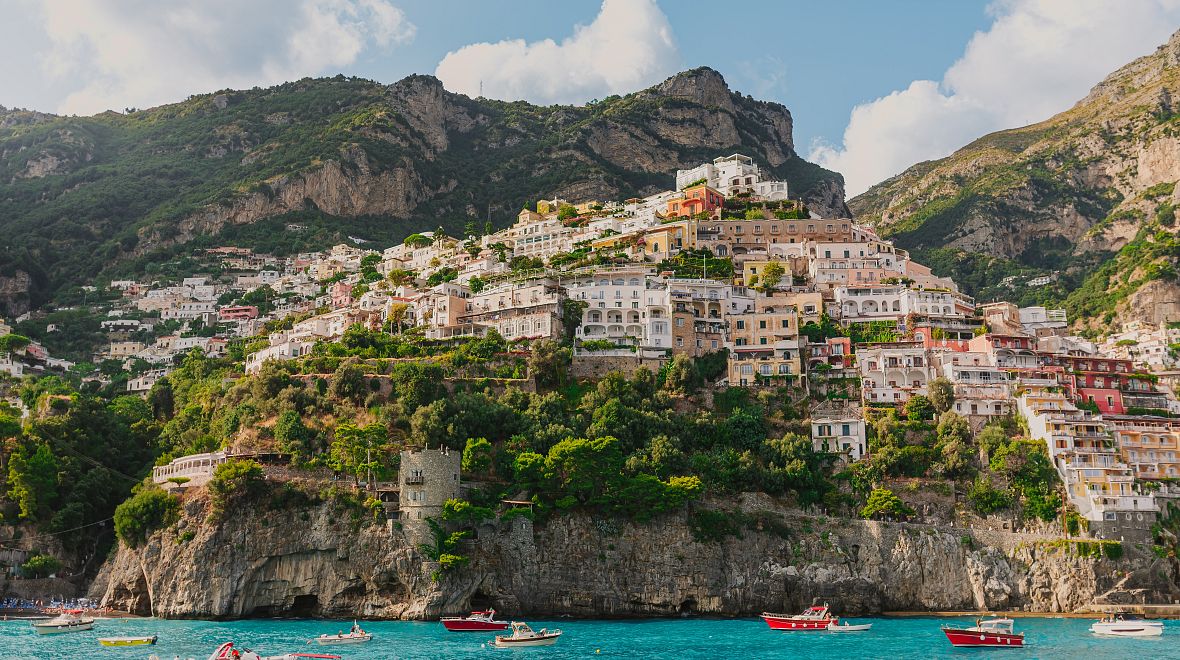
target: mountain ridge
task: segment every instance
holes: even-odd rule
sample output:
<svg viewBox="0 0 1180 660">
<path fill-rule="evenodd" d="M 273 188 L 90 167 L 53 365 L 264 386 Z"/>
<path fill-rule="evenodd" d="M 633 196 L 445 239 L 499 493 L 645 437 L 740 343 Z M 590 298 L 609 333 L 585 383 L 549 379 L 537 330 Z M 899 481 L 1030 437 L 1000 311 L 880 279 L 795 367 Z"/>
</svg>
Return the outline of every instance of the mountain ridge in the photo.
<svg viewBox="0 0 1180 660">
<path fill-rule="evenodd" d="M 1042 122 L 981 136 L 948 157 L 919 163 L 848 201 L 857 217 L 872 224 L 903 247 L 915 250 L 938 270 L 966 283 L 970 292 L 982 298 L 1013 297 L 1024 303 L 1063 304 L 1092 331 L 1119 318 L 1141 317 L 1156 324 L 1180 319 L 1180 286 L 1173 275 L 1180 251 L 1175 248 L 1176 181 L 1180 178 L 1180 110 L 1173 100 L 1180 91 L 1180 35 L 1179 31 L 1153 53 L 1118 68 L 1069 109 Z M 997 284 L 1009 275 L 1026 281 L 1041 276 L 1057 278 L 1047 286 L 1007 289 Z"/>
<path fill-rule="evenodd" d="M 786 179 L 811 206 L 823 214 L 846 215 L 842 177 L 803 160 L 794 150 L 792 117 L 785 106 L 734 93 L 717 71 L 703 67 L 679 73 L 648 89 L 582 106 L 546 106 L 472 98 L 449 92 L 433 76 L 413 75 L 389 85 L 353 78 L 305 79 L 264 89 L 214 92 L 151 109 L 83 117 L 61 117 L 16 110 L 0 111 L 0 224 L 17 238 L 0 253 L 0 307 L 17 314 L 88 278 L 143 272 L 179 255 L 181 249 L 199 238 L 287 216 L 319 224 L 324 243 L 354 235 L 386 243 L 436 225 L 458 232 L 470 221 L 505 226 L 526 201 L 555 195 L 575 199 L 612 199 L 662 190 L 675 170 L 734 150 L 747 153 L 776 176 Z"/>
</svg>

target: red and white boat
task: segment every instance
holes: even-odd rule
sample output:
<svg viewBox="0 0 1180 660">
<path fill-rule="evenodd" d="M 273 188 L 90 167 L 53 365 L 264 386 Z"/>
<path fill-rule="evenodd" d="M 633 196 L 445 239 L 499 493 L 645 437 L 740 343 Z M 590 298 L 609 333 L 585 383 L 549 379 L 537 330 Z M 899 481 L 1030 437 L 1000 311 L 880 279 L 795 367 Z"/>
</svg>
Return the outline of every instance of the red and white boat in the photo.
<svg viewBox="0 0 1180 660">
<path fill-rule="evenodd" d="M 801 614 L 797 615 L 778 614 L 763 612 L 761 616 L 772 630 L 827 630 L 830 625 L 838 625 L 839 617 L 832 615 L 827 604 L 810 607 Z"/>
<path fill-rule="evenodd" d="M 466 617 L 444 617 L 439 620 L 448 631 L 502 631 L 508 628 L 509 622 L 495 620 L 496 611 L 493 609 L 484 611 L 474 611 Z"/>
<path fill-rule="evenodd" d="M 1023 647 L 1024 641 L 1024 633 L 1014 634 L 1014 623 L 1012 619 L 1002 618 L 977 621 L 975 626 L 963 628 L 942 627 L 943 632 L 954 647 L 973 647 L 1018 648 Z"/>
</svg>

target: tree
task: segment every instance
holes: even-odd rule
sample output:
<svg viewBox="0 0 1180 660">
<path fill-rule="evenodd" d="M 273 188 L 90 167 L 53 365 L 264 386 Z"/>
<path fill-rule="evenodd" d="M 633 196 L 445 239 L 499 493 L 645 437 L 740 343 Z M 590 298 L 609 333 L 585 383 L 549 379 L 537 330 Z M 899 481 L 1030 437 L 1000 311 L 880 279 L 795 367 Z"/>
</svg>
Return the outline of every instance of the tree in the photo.
<svg viewBox="0 0 1180 660">
<path fill-rule="evenodd" d="M 780 261 L 775 260 L 767 263 L 763 269 L 761 280 L 764 290 L 769 290 L 778 286 L 786 272 Z"/>
<path fill-rule="evenodd" d="M 58 572 L 62 566 L 61 562 L 56 558 L 50 555 L 44 554 L 34 554 L 28 558 L 26 562 L 21 565 L 22 572 L 26 577 L 33 578 L 45 578 Z"/>
<path fill-rule="evenodd" d="M 384 453 L 382 447 L 386 431 L 383 425 L 375 423 L 360 427 L 351 422 L 344 422 L 336 427 L 333 441 L 330 448 L 330 464 L 333 469 L 354 476 L 354 484 L 359 488 L 361 476 L 365 476 L 371 487 L 372 477 L 379 477 L 383 470 L 380 458 Z"/>
<path fill-rule="evenodd" d="M 863 518 L 894 517 L 906 517 L 914 514 L 914 510 L 907 505 L 891 491 L 885 488 L 875 488 L 871 492 L 865 505 L 862 509 L 861 514 Z"/>
<path fill-rule="evenodd" d="M 941 465 L 944 473 L 952 477 L 957 477 L 965 474 L 971 469 L 971 457 L 974 452 L 971 429 L 967 419 L 951 411 L 946 411 L 940 416 L 936 431 L 936 448 L 941 456 Z"/>
<path fill-rule="evenodd" d="M 969 502 L 974 510 L 981 515 L 985 516 L 1007 508 L 1011 505 L 1011 500 L 1007 493 L 994 487 L 987 475 L 980 474 L 968 492 L 967 497 Z"/>
<path fill-rule="evenodd" d="M 328 394 L 333 398 L 349 401 L 359 405 L 368 393 L 367 380 L 356 359 L 350 359 L 340 364 L 330 380 Z"/>
<path fill-rule="evenodd" d="M 21 350 L 27 347 L 31 342 L 29 338 L 22 335 L 14 334 L 9 333 L 0 337 L 0 354 L 5 353 L 9 353 Z"/>
<path fill-rule="evenodd" d="M 558 210 L 558 219 L 561 220 L 571 219 L 577 216 L 577 211 L 575 207 L 571 205 L 561 205 Z"/>
<path fill-rule="evenodd" d="M 46 513 L 58 492 L 57 474 L 60 464 L 47 443 L 35 441 L 26 441 L 17 444 L 8 461 L 8 471 L 9 497 L 18 503 L 21 518 L 36 520 Z"/>
<path fill-rule="evenodd" d="M 485 281 L 481 277 L 476 276 L 471 278 L 468 283 L 471 293 L 476 294 L 480 293 L 484 289 L 485 285 Z"/>
<path fill-rule="evenodd" d="M 151 533 L 175 523 L 179 513 L 179 499 L 160 489 L 152 487 L 143 489 L 117 507 L 114 514 L 114 526 L 116 534 L 128 547 L 134 548 L 144 543 Z"/>
<path fill-rule="evenodd" d="M 538 386 L 552 388 L 564 385 L 568 377 L 568 371 L 572 358 L 572 351 L 551 340 L 540 340 L 532 343 L 527 365 L 530 374 L 535 380 Z"/>
<path fill-rule="evenodd" d="M 490 442 L 484 437 L 469 439 L 462 453 L 462 471 L 471 474 L 485 474 L 492 465 L 493 448 Z"/>
<path fill-rule="evenodd" d="M 292 455 L 292 462 L 298 463 L 306 461 L 315 451 L 313 444 L 316 437 L 314 431 L 305 426 L 299 413 L 293 410 L 289 410 L 282 413 L 277 420 L 274 429 L 274 436 L 279 450 Z"/>
<path fill-rule="evenodd" d="M 940 376 L 930 381 L 928 388 L 930 401 L 934 408 L 939 413 L 943 413 L 949 410 L 953 407 L 955 397 L 953 384 L 948 379 Z"/>
<path fill-rule="evenodd" d="M 700 378 L 693 360 L 684 353 L 675 355 L 665 368 L 664 377 L 664 388 L 670 392 L 684 394 L 690 393 L 695 389 Z"/>
<path fill-rule="evenodd" d="M 261 465 L 252 460 L 229 459 L 216 467 L 208 485 L 215 512 L 223 512 L 234 499 L 252 497 L 261 493 L 265 486 L 265 475 Z"/>
<path fill-rule="evenodd" d="M 913 421 L 921 421 L 933 419 L 935 410 L 929 399 L 923 395 L 917 394 L 910 397 L 903 407 L 903 412 L 908 420 Z"/>
<path fill-rule="evenodd" d="M 599 500 L 606 492 L 610 483 L 619 477 L 623 466 L 623 458 L 620 452 L 618 440 L 613 437 L 605 437 L 592 440 L 581 438 L 562 441 L 551 448 L 545 461 L 545 478 L 555 491 L 563 493 L 582 503 L 591 503 Z"/>
<path fill-rule="evenodd" d="M 477 506 L 466 500 L 449 499 L 444 502 L 442 517 L 444 521 L 455 522 L 462 524 L 473 525 L 483 520 L 487 520 L 495 517 L 492 508 Z"/>
<path fill-rule="evenodd" d="M 409 234 L 403 241 L 403 244 L 412 248 L 419 248 L 429 246 L 433 242 L 431 238 L 425 236 L 419 233 Z"/>
<path fill-rule="evenodd" d="M 409 306 L 404 303 L 394 303 L 390 305 L 388 316 L 390 324 L 395 327 L 398 333 L 402 332 L 402 327 L 407 317 Z"/>
</svg>

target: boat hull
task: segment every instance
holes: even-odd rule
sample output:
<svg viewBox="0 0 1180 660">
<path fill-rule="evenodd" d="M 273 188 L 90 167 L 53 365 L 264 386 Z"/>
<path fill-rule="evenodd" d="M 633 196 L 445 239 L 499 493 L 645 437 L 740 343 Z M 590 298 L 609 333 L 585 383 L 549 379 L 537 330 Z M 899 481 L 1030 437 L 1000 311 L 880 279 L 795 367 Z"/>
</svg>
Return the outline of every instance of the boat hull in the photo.
<svg viewBox="0 0 1180 660">
<path fill-rule="evenodd" d="M 76 624 L 54 624 L 50 625 L 44 624 L 33 624 L 34 629 L 38 635 L 61 634 L 93 630 L 93 621 L 84 621 Z"/>
<path fill-rule="evenodd" d="M 944 628 L 943 631 L 950 643 L 956 647 L 1023 648 L 1023 635 L 1008 634 L 989 631 L 978 631 Z"/>
<path fill-rule="evenodd" d="M 802 619 L 787 616 L 781 617 L 767 615 L 761 616 L 771 629 L 776 630 L 810 631 L 821 630 L 827 630 L 829 626 L 838 622 L 838 618 L 810 619 Z"/>
<path fill-rule="evenodd" d="M 350 637 L 346 636 L 341 637 L 333 636 L 315 638 L 315 642 L 321 646 L 341 645 L 350 644 L 356 644 L 368 642 L 372 640 L 372 634 L 366 634 L 366 635 Z"/>
<path fill-rule="evenodd" d="M 843 625 L 833 624 L 826 629 L 830 632 L 862 632 L 870 630 L 873 624 L 859 624 L 855 625 L 847 624 Z"/>
<path fill-rule="evenodd" d="M 158 641 L 156 636 L 151 637 L 106 638 L 99 638 L 100 645 L 108 647 L 142 646 L 147 645 L 154 645 Z"/>
<path fill-rule="evenodd" d="M 498 648 L 534 647 L 539 646 L 552 646 L 557 640 L 560 635 L 554 635 L 530 639 L 514 640 L 497 638 L 493 644 Z"/>
<path fill-rule="evenodd" d="M 475 632 L 502 631 L 508 628 L 508 622 L 494 621 L 481 621 L 461 619 L 444 619 L 440 621 L 448 631 L 463 632 Z"/>
<path fill-rule="evenodd" d="M 1090 628 L 1091 633 L 1098 635 L 1122 637 L 1154 637 L 1163 635 L 1163 623 L 1153 622 L 1131 621 L 1121 621 L 1119 622 L 1101 622 L 1093 624 Z"/>
</svg>

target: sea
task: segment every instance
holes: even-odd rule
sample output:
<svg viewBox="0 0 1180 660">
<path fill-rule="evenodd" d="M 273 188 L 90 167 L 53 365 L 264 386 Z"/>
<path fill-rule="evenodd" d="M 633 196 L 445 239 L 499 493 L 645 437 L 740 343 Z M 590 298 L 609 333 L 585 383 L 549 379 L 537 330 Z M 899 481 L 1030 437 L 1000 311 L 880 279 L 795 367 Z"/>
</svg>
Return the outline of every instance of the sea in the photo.
<svg viewBox="0 0 1180 660">
<path fill-rule="evenodd" d="M 332 653 L 345 659 L 524 658 L 707 658 L 714 660 L 773 658 L 835 659 L 960 658 L 1065 658 L 1091 660 L 1114 658 L 1157 659 L 1180 658 L 1180 621 L 1167 621 L 1163 637 L 1152 639 L 1120 639 L 1096 637 L 1088 632 L 1089 619 L 1055 618 L 1017 618 L 1015 630 L 1027 633 L 1025 649 L 952 649 L 939 629 L 942 624 L 973 625 L 974 618 L 905 617 L 848 619 L 852 623 L 873 623 L 870 631 L 853 633 L 771 631 L 760 619 L 529 620 L 533 628 L 559 628 L 564 632 L 554 647 L 498 650 L 491 645 L 493 633 L 451 633 L 435 622 L 361 622 L 362 627 L 375 635 L 371 643 L 323 648 L 306 642 L 315 636 L 348 630 L 353 621 L 305 620 L 188 621 L 148 619 L 98 619 L 93 631 L 39 637 L 25 620 L 0 621 L 0 659 L 147 659 L 154 655 L 161 660 L 188 659 L 205 660 L 221 642 L 230 641 L 266 656 L 287 653 Z M 158 644 L 148 647 L 106 648 L 97 644 L 98 637 L 158 635 Z"/>
</svg>

